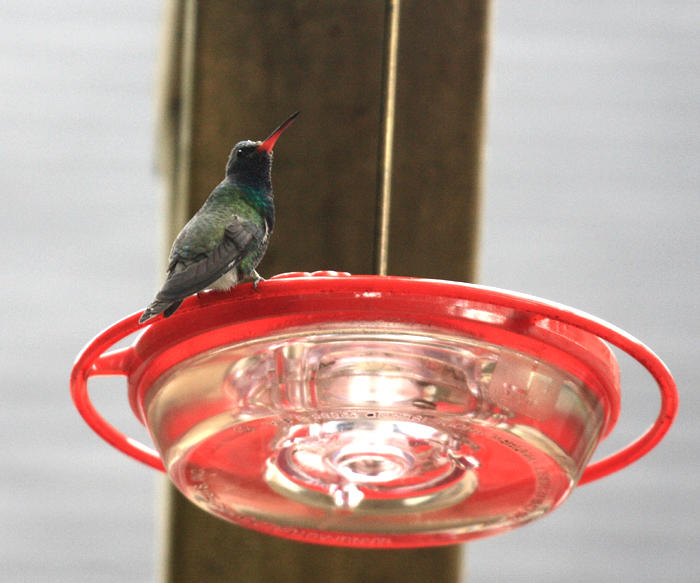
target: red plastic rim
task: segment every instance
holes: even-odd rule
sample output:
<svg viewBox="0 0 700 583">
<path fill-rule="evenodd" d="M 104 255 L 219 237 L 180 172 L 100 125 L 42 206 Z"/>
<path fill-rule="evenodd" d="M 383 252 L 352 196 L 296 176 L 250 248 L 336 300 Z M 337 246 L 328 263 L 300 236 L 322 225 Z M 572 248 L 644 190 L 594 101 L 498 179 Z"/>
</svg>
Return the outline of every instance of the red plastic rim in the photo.
<svg viewBox="0 0 700 583">
<path fill-rule="evenodd" d="M 71 374 L 71 393 L 75 406 L 91 428 L 110 444 L 145 464 L 164 471 L 164 467 L 157 451 L 123 434 L 103 418 L 92 404 L 88 392 L 88 378 L 100 375 L 124 375 L 129 377 L 143 373 L 143 352 L 158 350 L 159 346 L 195 330 L 203 337 L 216 337 L 217 322 L 222 310 L 258 307 L 285 297 L 285 301 L 313 302 L 313 294 L 338 295 L 346 301 L 379 302 L 390 300 L 395 306 L 416 297 L 428 297 L 427 307 L 433 301 L 450 311 L 455 320 L 466 316 L 459 311 L 460 302 L 497 308 L 505 319 L 510 309 L 531 316 L 525 327 L 535 322 L 551 331 L 561 327 L 564 336 L 580 331 L 603 340 L 617 347 L 639 362 L 654 379 L 659 388 L 661 400 L 660 411 L 654 423 L 636 440 L 617 452 L 587 467 L 578 483 L 583 484 L 600 478 L 626 467 L 650 451 L 664 436 L 674 420 L 678 406 L 678 395 L 674 380 L 664 363 L 644 344 L 629 334 L 611 324 L 576 309 L 527 295 L 483 286 L 445 281 L 402 277 L 353 276 L 331 272 L 281 274 L 264 283 L 253 293 L 251 285 L 241 285 L 227 293 L 209 292 L 188 298 L 178 312 L 166 320 L 160 318 L 145 325 L 137 324 L 141 312 L 133 314 L 114 324 L 94 338 L 78 356 Z M 619 394 L 607 394 L 609 413 L 606 434 L 613 428 L 619 411 Z M 576 342 L 593 351 L 601 369 L 605 367 L 604 343 L 595 344 L 578 337 Z M 143 328 L 147 330 L 133 346 L 109 351 L 117 342 Z M 140 417 L 138 406 L 132 396 L 132 406 Z M 193 354 L 177 355 L 181 360 Z M 519 324 L 510 322 L 511 329 Z M 616 367 L 613 357 L 610 367 Z"/>
</svg>

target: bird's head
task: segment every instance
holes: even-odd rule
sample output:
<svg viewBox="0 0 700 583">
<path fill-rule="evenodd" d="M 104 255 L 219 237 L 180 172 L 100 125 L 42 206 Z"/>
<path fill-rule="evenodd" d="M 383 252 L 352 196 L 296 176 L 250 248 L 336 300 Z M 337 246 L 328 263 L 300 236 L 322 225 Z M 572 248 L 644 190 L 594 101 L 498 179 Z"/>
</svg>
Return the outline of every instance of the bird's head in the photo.
<svg viewBox="0 0 700 583">
<path fill-rule="evenodd" d="M 234 180 L 255 184 L 261 181 L 269 183 L 271 166 L 274 146 L 279 137 L 297 116 L 300 112 L 296 112 L 281 124 L 263 141 L 256 141 L 246 140 L 237 143 L 231 151 L 226 168 L 226 176 Z"/>
</svg>

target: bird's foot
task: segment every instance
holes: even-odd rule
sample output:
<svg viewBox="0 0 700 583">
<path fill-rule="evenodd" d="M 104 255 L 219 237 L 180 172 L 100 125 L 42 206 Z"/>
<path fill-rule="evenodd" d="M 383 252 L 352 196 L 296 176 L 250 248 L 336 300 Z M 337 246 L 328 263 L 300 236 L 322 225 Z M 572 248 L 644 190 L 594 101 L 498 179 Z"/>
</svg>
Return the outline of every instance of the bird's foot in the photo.
<svg viewBox="0 0 700 583">
<path fill-rule="evenodd" d="M 265 281 L 265 278 L 264 278 L 257 273 L 257 271 L 253 271 L 253 282 L 254 290 L 258 292 L 258 286 L 261 281 Z"/>
</svg>

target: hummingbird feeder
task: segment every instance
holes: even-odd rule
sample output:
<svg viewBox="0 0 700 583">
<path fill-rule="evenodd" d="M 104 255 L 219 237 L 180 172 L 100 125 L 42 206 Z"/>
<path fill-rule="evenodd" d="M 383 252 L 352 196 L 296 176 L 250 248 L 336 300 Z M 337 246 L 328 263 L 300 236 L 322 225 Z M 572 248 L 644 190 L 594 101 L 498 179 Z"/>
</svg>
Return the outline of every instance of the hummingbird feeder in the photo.
<svg viewBox="0 0 700 583">
<path fill-rule="evenodd" d="M 653 448 L 668 430 L 677 410 L 677 391 L 669 371 L 653 352 L 628 334 L 592 316 L 552 302 L 493 288 L 438 280 L 316 272 L 279 275 L 258 286 L 241 285 L 228 292 L 207 292 L 188 298 L 174 315 L 139 326 L 139 312 L 116 323 L 92 340 L 77 358 L 71 377 L 72 398 L 83 418 L 101 437 L 131 457 L 167 473 L 177 488 L 201 508 L 228 521 L 260 531 L 300 541 L 352 547 L 391 548 L 452 544 L 510 529 L 543 516 L 564 501 L 575 485 L 597 480 L 630 464 Z M 596 446 L 612 431 L 621 409 L 618 365 L 608 342 L 640 361 L 658 384 L 662 401 L 657 419 L 643 436 L 610 457 L 588 464 Z M 155 450 L 123 434 L 99 415 L 88 396 L 88 379 L 101 375 L 125 375 L 131 409 L 151 434 Z M 111 349 L 114 344 L 138 330 L 140 334 L 130 347 Z"/>
</svg>

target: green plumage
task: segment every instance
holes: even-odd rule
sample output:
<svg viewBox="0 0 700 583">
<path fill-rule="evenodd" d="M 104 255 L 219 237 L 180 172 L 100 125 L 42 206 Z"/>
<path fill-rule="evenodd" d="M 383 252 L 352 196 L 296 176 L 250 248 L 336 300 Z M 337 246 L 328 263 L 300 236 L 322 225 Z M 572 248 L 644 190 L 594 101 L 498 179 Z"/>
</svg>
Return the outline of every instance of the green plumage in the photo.
<svg viewBox="0 0 700 583">
<path fill-rule="evenodd" d="M 169 262 L 178 257 L 193 259 L 197 256 L 209 253 L 223 241 L 226 228 L 234 214 L 251 223 L 258 229 L 264 232 L 266 219 L 270 224 L 270 231 L 274 221 L 274 213 L 271 194 L 246 185 L 240 185 L 225 179 L 213 191 L 199 210 L 180 232 L 173 245 Z"/>
</svg>

